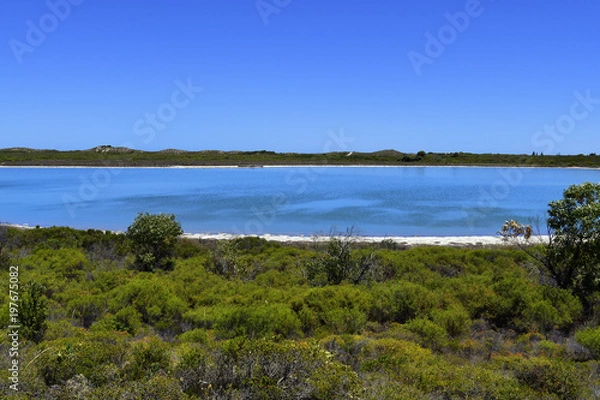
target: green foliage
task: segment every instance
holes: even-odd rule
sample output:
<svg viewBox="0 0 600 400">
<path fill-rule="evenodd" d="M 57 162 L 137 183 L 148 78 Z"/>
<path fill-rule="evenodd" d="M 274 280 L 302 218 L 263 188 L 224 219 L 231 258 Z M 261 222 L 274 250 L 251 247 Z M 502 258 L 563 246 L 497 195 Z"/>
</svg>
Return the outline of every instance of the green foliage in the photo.
<svg viewBox="0 0 600 400">
<path fill-rule="evenodd" d="M 571 363 L 560 361 L 552 361 L 546 358 L 534 357 L 527 359 L 516 357 L 508 357 L 503 360 L 506 367 L 514 371 L 516 378 L 523 384 L 533 389 L 537 392 L 544 395 L 554 395 L 561 399 L 577 399 L 582 397 L 584 390 L 579 373 Z"/>
<path fill-rule="evenodd" d="M 420 315 L 424 315 L 430 310 L 438 306 L 440 302 L 439 296 L 438 296 L 423 286 L 415 283 L 404 281 L 398 281 L 377 286 L 373 288 L 371 306 L 369 312 L 370 319 L 379 322 L 396 322 L 403 323 Z"/>
<path fill-rule="evenodd" d="M 573 185 L 565 190 L 563 199 L 550 203 L 548 225 L 553 231 L 554 238 L 548 247 L 547 265 L 550 272 L 560 287 L 572 290 L 580 296 L 584 298 L 600 288 L 600 184 L 587 182 L 580 185 Z"/>
<path fill-rule="evenodd" d="M 409 162 L 419 165 L 445 165 L 516 166 L 567 167 L 576 166 L 596 168 L 600 161 L 600 157 L 592 153 L 588 155 L 555 155 L 533 154 L 529 156 L 509 154 L 476 154 L 464 152 L 442 153 L 434 153 L 430 152 L 423 156 L 424 151 L 420 151 L 416 154 L 408 154 L 393 150 L 385 150 L 367 153 L 355 152 L 348 158 L 347 152 L 332 152 L 321 154 L 279 153 L 264 150 L 243 152 L 235 151 L 230 152 L 216 151 L 167 151 L 151 152 L 107 146 L 102 146 L 101 151 L 96 151 L 96 148 L 88 150 L 68 151 L 21 149 L 0 149 L 0 164 L 9 165 L 58 166 L 56 165 L 77 166 L 119 167 L 128 166 L 149 167 L 183 165 L 189 166 L 198 165 L 219 165 L 242 166 L 272 165 L 403 165 Z"/>
<path fill-rule="evenodd" d="M 352 398 L 360 393 L 360 382 L 357 375 L 353 372 L 349 366 L 339 363 L 328 363 L 325 365 L 321 366 L 315 370 L 308 382 L 314 389 L 311 397 L 317 400 L 344 399 Z"/>
<path fill-rule="evenodd" d="M 102 297 L 88 293 L 83 293 L 76 298 L 70 301 L 67 306 L 67 310 L 68 314 L 77 319 L 80 325 L 87 329 L 102 315 L 106 308 L 105 300 Z"/>
<path fill-rule="evenodd" d="M 87 271 L 91 270 L 91 266 L 86 256 L 80 249 L 70 248 L 62 248 L 57 250 L 47 249 L 40 249 L 24 259 L 22 264 L 25 269 L 30 269 L 40 274 L 39 280 L 45 285 L 49 293 L 65 290 L 60 285 L 61 282 L 70 281 L 80 281 L 84 279 Z"/>
<path fill-rule="evenodd" d="M 115 313 L 114 315 L 108 314 L 103 318 L 91 326 L 92 330 L 99 331 L 117 331 L 126 332 L 131 335 L 135 335 L 140 330 L 142 322 L 142 316 L 133 306 L 126 306 Z"/>
<path fill-rule="evenodd" d="M 202 247 L 199 241 L 183 238 L 181 238 L 175 242 L 173 253 L 175 257 L 183 259 L 187 259 L 203 255 L 208 251 Z"/>
<path fill-rule="evenodd" d="M 44 294 L 45 287 L 34 281 L 25 284 L 21 295 L 18 313 L 19 317 L 19 322 L 21 326 L 20 332 L 24 337 L 37 343 L 42 340 L 45 331 L 47 327 L 48 301 Z"/>
<path fill-rule="evenodd" d="M 216 320 L 215 327 L 218 336 L 222 338 L 233 338 L 239 336 L 245 336 L 249 338 L 258 338 L 280 336 L 286 338 L 292 338 L 298 336 L 300 332 L 301 325 L 300 321 L 290 308 L 283 305 L 278 304 L 276 305 L 266 305 L 254 307 L 237 307 L 226 311 Z"/>
<path fill-rule="evenodd" d="M 145 323 L 153 325 L 157 330 L 173 333 L 179 333 L 181 329 L 180 324 L 183 314 L 187 308 L 186 304 L 176 293 L 176 289 L 171 282 L 163 282 L 159 277 L 149 276 L 148 279 L 132 279 L 125 285 L 111 291 L 108 303 L 110 311 L 115 313 L 115 319 L 121 328 L 133 333 L 137 328 L 137 315 L 141 316 L 141 320 Z"/>
<path fill-rule="evenodd" d="M 317 331 L 328 331 L 339 334 L 347 333 L 351 334 L 361 332 L 367 320 L 367 312 L 369 305 L 369 297 L 364 290 L 353 286 L 347 286 L 343 285 L 309 289 L 301 298 L 297 298 L 292 301 L 292 308 L 298 316 L 302 324 L 302 329 L 307 335 Z"/>
<path fill-rule="evenodd" d="M 588 327 L 577 332 L 575 336 L 576 341 L 580 344 L 584 346 L 592 352 L 597 359 L 600 358 L 600 327 Z"/>
<path fill-rule="evenodd" d="M 347 232 L 345 237 L 331 237 L 324 252 L 320 254 L 316 260 L 307 264 L 306 271 L 308 279 L 319 285 L 326 283 L 332 285 L 338 285 L 345 281 L 357 284 L 366 281 L 370 278 L 377 266 L 377 261 L 373 252 L 362 256 L 352 252 L 355 239 L 351 229 Z"/>
<path fill-rule="evenodd" d="M 600 382 L 596 359 L 600 348 L 595 317 L 582 313 L 582 301 L 568 289 L 540 283 L 530 256 L 516 249 L 495 247 L 474 249 L 435 247 L 403 249 L 354 243 L 348 255 L 352 261 L 372 254 L 378 265 L 358 286 L 349 278 L 335 285 L 314 286 L 318 279 L 307 280 L 306 266 L 323 256 L 310 245 L 276 244 L 252 237 L 231 241 L 238 272 L 225 277 L 212 268 L 216 242 L 191 241 L 175 247 L 173 270 L 149 272 L 123 268 L 131 255 L 119 244 L 125 236 L 57 228 L 22 231 L 10 228 L 4 250 L 19 269 L 21 282 L 34 281 L 45 285 L 40 298 L 46 299 L 47 327 L 39 345 L 29 340 L 20 343 L 19 358 L 23 360 L 21 398 L 60 399 L 190 399 L 194 398 L 319 399 L 337 398 L 390 399 L 528 399 L 591 398 Z M 0 309 L 7 311 L 9 298 L 0 295 Z M 8 368 L 10 359 L 0 357 L 0 370 Z M 8 336 L 0 337 L 0 348 L 10 346 Z M 8 286 L 8 274 L 0 275 L 0 285 Z M 0 391 L 7 392 L 9 381 L 0 381 Z M 45 236 L 56 239 L 50 246 L 44 245 Z M 6 311 L 0 321 L 7 322 Z"/>
<path fill-rule="evenodd" d="M 96 388 L 90 388 L 83 398 L 86 400 L 111 400 L 115 399 L 156 400 L 192 400 L 193 398 L 186 395 L 182 392 L 180 382 L 173 378 L 162 374 L 157 374 L 147 380 L 137 381 L 130 381 L 125 385 L 119 382 L 109 384 Z M 82 390 L 76 387 L 70 391 L 72 397 L 65 397 L 65 399 L 78 399 Z"/>
<path fill-rule="evenodd" d="M 87 252 L 96 253 L 103 258 L 109 258 L 112 260 L 122 257 L 126 252 L 125 239 L 124 235 L 107 231 L 93 230 L 81 231 L 66 227 L 51 227 L 47 228 L 38 228 L 19 231 L 8 229 L 8 248 L 18 247 L 25 248 L 58 250 L 64 248 L 79 248 Z"/>
<path fill-rule="evenodd" d="M 196 328 L 198 329 L 193 329 L 182 334 L 178 336 L 178 339 L 183 342 L 200 343 L 205 344 L 209 342 L 207 331 L 204 329 Z"/>
<path fill-rule="evenodd" d="M 150 338 L 134 344 L 129 362 L 125 368 L 125 371 L 128 377 L 133 380 L 147 379 L 152 377 L 160 371 L 164 373 L 168 372 L 170 367 L 170 358 L 168 345 L 164 342 L 157 338 Z"/>
<path fill-rule="evenodd" d="M 227 278 L 240 275 L 245 272 L 245 266 L 240 263 L 240 254 L 235 241 L 220 241 L 217 245 L 215 250 L 212 253 L 212 259 L 211 272 L 218 274 Z"/>
<path fill-rule="evenodd" d="M 439 349 L 443 347 L 447 344 L 447 334 L 444 328 L 431 320 L 424 318 L 416 318 L 403 325 L 406 329 L 418 335 L 418 339 L 420 343 L 427 347 L 430 347 L 435 349 Z"/>
<path fill-rule="evenodd" d="M 149 271 L 153 271 L 157 269 L 170 269 L 173 264 L 171 258 L 174 253 L 175 246 L 177 239 L 183 232 L 180 223 L 176 221 L 176 216 L 172 214 L 158 214 L 140 213 L 129 227 L 126 234 L 132 245 L 132 250 L 136 257 L 136 265 L 140 270 Z"/>
<path fill-rule="evenodd" d="M 35 360 L 37 367 L 47 385 L 63 384 L 75 376 L 80 374 L 84 376 L 94 384 L 99 385 L 107 383 L 117 378 L 119 371 L 124 362 L 125 344 L 120 336 L 103 334 L 84 334 L 77 338 L 70 338 L 44 342 L 44 346 L 39 353 L 39 361 Z"/>
<path fill-rule="evenodd" d="M 432 311 L 432 320 L 438 325 L 444 328 L 447 334 L 452 337 L 456 337 L 461 336 L 469 332 L 471 325 L 471 320 L 469 315 L 465 309 L 459 304 L 454 303 L 450 305 L 447 309 L 442 310 L 438 309 Z"/>
<path fill-rule="evenodd" d="M 218 343 L 215 347 L 193 349 L 185 353 L 176 369 L 176 375 L 181 380 L 186 393 L 204 398 L 300 399 L 346 399 L 358 396 L 360 389 L 357 375 L 344 365 L 330 360 L 330 356 L 317 346 L 301 342 L 234 339 L 235 340 Z"/>
<path fill-rule="evenodd" d="M 547 222 L 550 234 L 549 242 L 542 247 L 530 247 L 528 240 L 532 234 L 532 229 L 528 226 L 524 226 L 515 221 L 506 222 L 501 232 L 505 239 L 510 239 L 528 254 L 539 261 L 543 269 L 558 287 L 572 291 L 583 301 L 587 313 L 591 312 L 591 296 L 600 289 L 600 184 L 587 182 L 579 185 L 571 185 L 564 191 L 562 199 L 550 202 L 548 211 L 549 217 Z"/>
<path fill-rule="evenodd" d="M 7 253 L 8 249 L 9 235 L 9 231 L 8 226 L 0 225 L 0 271 L 5 271 L 9 269 L 10 263 L 10 258 Z"/>
</svg>

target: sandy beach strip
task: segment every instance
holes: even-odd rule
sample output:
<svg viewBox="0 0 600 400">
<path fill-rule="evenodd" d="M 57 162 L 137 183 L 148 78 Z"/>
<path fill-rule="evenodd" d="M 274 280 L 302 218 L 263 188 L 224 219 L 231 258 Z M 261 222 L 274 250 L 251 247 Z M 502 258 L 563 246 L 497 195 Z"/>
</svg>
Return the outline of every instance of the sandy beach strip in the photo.
<svg viewBox="0 0 600 400">
<path fill-rule="evenodd" d="M 453 247 L 482 246 L 501 246 L 506 245 L 501 236 L 360 236 L 352 236 L 352 240 L 359 243 L 380 243 L 385 240 L 390 240 L 399 245 L 404 246 L 449 246 Z M 267 233 L 262 235 L 247 235 L 227 233 L 184 233 L 181 237 L 185 239 L 200 240 L 230 240 L 247 237 L 258 237 L 272 242 L 289 243 L 321 243 L 329 241 L 332 237 L 331 235 L 280 235 Z M 20 229 L 35 229 L 35 227 L 29 225 L 5 224 L 0 224 L 2 225 Z M 342 239 L 345 235 L 334 236 Z M 112 231 L 115 233 L 125 233 L 122 231 Z"/>
<path fill-rule="evenodd" d="M 353 236 L 353 240 L 360 243 L 379 243 L 385 240 L 390 240 L 399 245 L 414 246 L 452 246 L 456 247 L 467 246 L 497 246 L 505 244 L 500 236 Z M 262 235 L 239 235 L 223 233 L 215 234 L 185 233 L 181 236 L 188 239 L 219 240 L 228 240 L 250 236 L 256 236 L 269 241 L 289 243 L 326 242 L 330 240 L 331 236 L 327 235 L 320 236 L 264 234 Z"/>
<path fill-rule="evenodd" d="M 505 244 L 500 236 L 357 236 L 351 238 L 355 241 L 361 243 L 379 243 L 385 240 L 390 240 L 399 245 L 414 246 L 451 246 L 455 247 L 468 246 L 499 246 Z M 246 237 L 258 237 L 270 241 L 285 243 L 296 243 L 325 242 L 329 241 L 332 236 L 328 235 L 285 235 L 275 234 L 247 235 L 223 233 L 184 233 L 181 237 L 186 239 L 201 240 L 229 240 Z M 36 229 L 29 225 L 7 224 L 0 224 L 20 229 Z M 114 233 L 124 233 L 120 231 L 114 231 Z"/>
</svg>

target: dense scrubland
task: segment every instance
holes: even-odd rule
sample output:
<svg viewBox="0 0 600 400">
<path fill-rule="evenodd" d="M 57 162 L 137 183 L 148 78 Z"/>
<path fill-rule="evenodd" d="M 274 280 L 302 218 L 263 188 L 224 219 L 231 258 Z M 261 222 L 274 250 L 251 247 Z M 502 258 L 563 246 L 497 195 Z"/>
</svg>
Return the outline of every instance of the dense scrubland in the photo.
<svg viewBox="0 0 600 400">
<path fill-rule="evenodd" d="M 53 150 L 40 150 L 24 148 L 0 149 L 0 165 L 7 166 L 103 166 L 122 167 L 127 166 L 144 167 L 185 166 L 232 166 L 253 167 L 267 165 L 356 165 L 469 166 L 509 166 L 532 167 L 600 167 L 600 157 L 594 153 L 587 155 L 545 155 L 541 153 L 523 154 L 477 154 L 461 152 L 437 153 L 422 151 L 415 153 L 406 153 L 394 150 L 384 150 L 370 153 L 358 152 L 332 152 L 320 154 L 280 153 L 265 150 L 257 151 L 188 151 L 171 149 L 153 152 L 142 151 L 106 145 L 87 150 L 61 151 Z"/>
<path fill-rule="evenodd" d="M 0 381 L 0 391 L 22 399 L 455 399 L 591 399 L 600 397 L 600 330 L 597 326 L 600 310 L 594 294 L 583 302 L 579 296 L 549 280 L 534 257 L 515 247 L 473 248 L 424 247 L 403 248 L 390 241 L 368 246 L 355 242 L 351 236 L 332 239 L 329 243 L 281 244 L 250 237 L 227 241 L 177 239 L 164 263 L 149 262 L 127 235 L 92 230 L 82 231 L 59 227 L 25 230 L 3 227 L 0 231 L 0 254 L 2 297 L 1 325 L 9 326 L 9 266 L 18 266 L 21 303 L 20 316 L 27 326 L 21 328 L 19 393 L 10 389 L 7 377 Z M 0 341 L 0 367 L 7 376 L 10 339 L 5 335 Z"/>
</svg>

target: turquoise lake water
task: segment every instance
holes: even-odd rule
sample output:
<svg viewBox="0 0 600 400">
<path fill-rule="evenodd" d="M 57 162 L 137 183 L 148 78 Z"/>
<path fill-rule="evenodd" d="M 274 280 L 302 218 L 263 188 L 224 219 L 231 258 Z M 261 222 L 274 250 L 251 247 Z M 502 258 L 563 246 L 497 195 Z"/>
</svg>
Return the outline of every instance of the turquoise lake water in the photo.
<svg viewBox="0 0 600 400">
<path fill-rule="evenodd" d="M 175 213 L 186 232 L 202 233 L 281 234 L 327 234 L 332 230 L 344 231 L 352 225 L 360 235 L 395 236 L 432 235 L 494 235 L 505 220 L 516 219 L 523 223 L 540 223 L 544 229 L 548 202 L 562 197 L 563 190 L 570 185 L 587 181 L 600 182 L 600 170 L 585 169 L 432 167 L 291 167 L 287 168 L 142 169 L 64 168 L 0 168 L 0 222 L 46 226 L 64 225 L 80 228 L 125 230 L 139 211 Z"/>
</svg>

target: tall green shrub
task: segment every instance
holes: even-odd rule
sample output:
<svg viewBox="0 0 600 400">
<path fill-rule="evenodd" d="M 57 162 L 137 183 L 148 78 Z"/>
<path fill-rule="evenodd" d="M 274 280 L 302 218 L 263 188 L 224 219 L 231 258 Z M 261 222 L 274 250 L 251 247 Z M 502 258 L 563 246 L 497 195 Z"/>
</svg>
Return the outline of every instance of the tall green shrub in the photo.
<svg viewBox="0 0 600 400">
<path fill-rule="evenodd" d="M 176 216 L 172 214 L 159 214 L 139 213 L 125 234 L 131 243 L 132 250 L 135 256 L 135 264 L 141 270 L 148 271 L 152 271 L 156 269 L 168 269 L 172 268 L 173 264 L 171 257 L 173 256 L 177 238 L 183 233 L 180 223 L 176 220 Z"/>
</svg>

